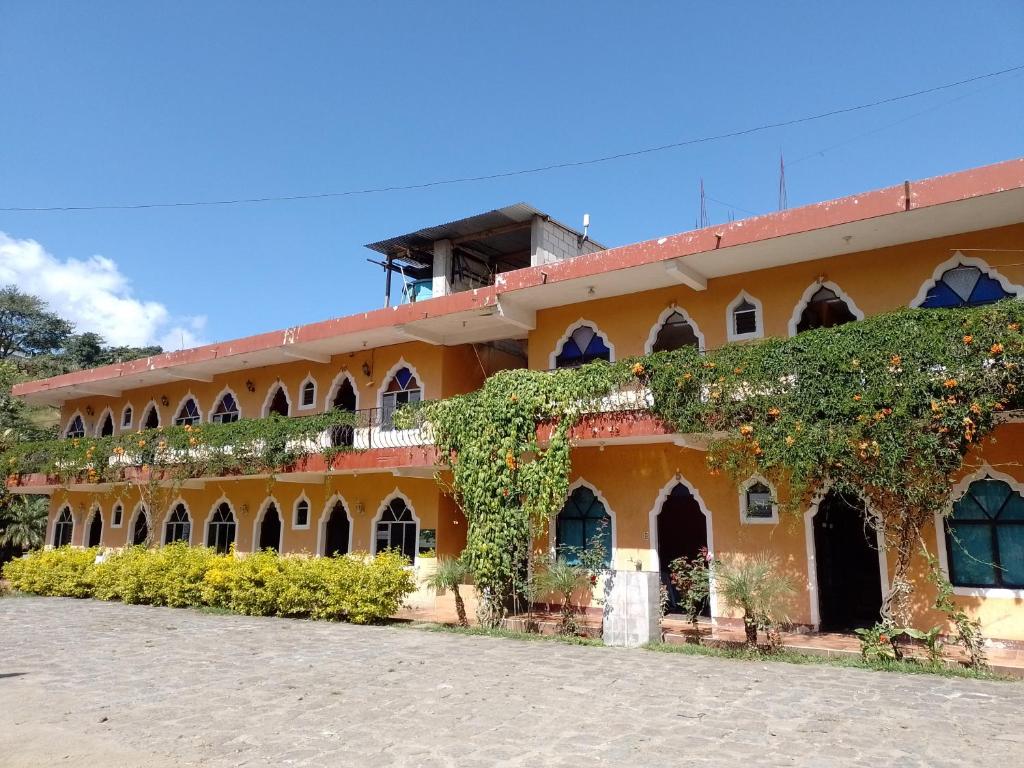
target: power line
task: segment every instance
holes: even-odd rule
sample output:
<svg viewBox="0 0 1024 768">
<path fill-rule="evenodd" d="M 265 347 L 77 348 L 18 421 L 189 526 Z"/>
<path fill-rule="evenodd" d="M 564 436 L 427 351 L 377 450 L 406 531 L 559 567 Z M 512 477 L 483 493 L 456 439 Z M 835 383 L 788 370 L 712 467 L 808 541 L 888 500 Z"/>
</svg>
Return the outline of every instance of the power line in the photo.
<svg viewBox="0 0 1024 768">
<path fill-rule="evenodd" d="M 99 205 L 29 207 L 0 207 L 0 212 L 42 212 L 124 210 L 232 205 L 336 198 L 393 192 L 417 190 L 440 186 L 476 182 L 542 173 L 561 169 L 581 167 L 754 134 L 765 131 L 801 124 L 881 106 L 1024 70 L 1024 64 L 1015 66 L 920 90 L 815 114 L 768 123 L 715 135 L 693 138 L 665 144 L 586 159 L 480 175 L 451 178 L 411 184 L 383 186 L 335 192 L 211 200 Z"/>
</svg>

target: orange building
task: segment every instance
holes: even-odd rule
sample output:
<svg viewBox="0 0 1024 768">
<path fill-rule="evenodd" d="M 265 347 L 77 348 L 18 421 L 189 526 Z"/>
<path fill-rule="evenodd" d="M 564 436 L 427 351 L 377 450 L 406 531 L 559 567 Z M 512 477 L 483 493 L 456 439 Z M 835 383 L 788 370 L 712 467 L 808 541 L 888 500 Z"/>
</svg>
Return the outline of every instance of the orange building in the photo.
<svg viewBox="0 0 1024 768">
<path fill-rule="evenodd" d="M 331 439 L 360 449 L 270 475 L 194 478 L 162 509 L 148 509 L 128 483 L 59 485 L 44 476 L 20 476 L 9 481 L 16 492 L 50 494 L 52 499 L 47 543 L 119 547 L 149 538 L 251 550 L 271 546 L 283 552 L 329 553 L 399 547 L 416 562 L 427 552 L 456 555 L 465 543 L 465 519 L 435 477 L 437 458 L 426 431 L 395 428 L 390 415 L 399 404 L 471 392 L 496 370 L 523 367 L 544 370 L 594 359 L 613 360 L 688 344 L 704 348 L 850 322 L 905 306 L 964 306 L 1024 295 L 1024 163 L 1022 159 L 610 249 L 522 204 L 372 244 L 386 270 L 403 276 L 401 303 L 379 310 L 19 385 L 14 393 L 32 402 L 60 405 L 63 436 L 107 435 L 164 425 L 260 418 L 276 412 L 295 419 L 337 408 L 358 412 L 356 427 Z M 669 560 L 705 546 L 715 555 L 773 551 L 801 587 L 789 613 L 793 622 L 815 628 L 842 629 L 874 623 L 890 580 L 886 551 L 866 532 L 864 506 L 825 492 L 801 517 L 779 516 L 770 484 L 754 476 L 741 485 L 707 472 L 699 436 L 672 434 L 653 420 L 638 418 L 622 429 L 577 429 L 572 458 L 571 492 L 552 534 L 570 544 L 607 519 L 613 569 L 659 572 Z M 925 536 L 954 584 L 956 599 L 981 622 L 988 637 L 1024 642 L 1024 467 L 1024 426 L 1012 414 L 967 461 L 961 479 L 949 489 L 950 517 L 936 520 Z M 918 572 L 921 626 L 941 622 L 930 610 L 931 594 Z M 728 615 L 712 593 L 709 610 L 715 620 Z"/>
</svg>

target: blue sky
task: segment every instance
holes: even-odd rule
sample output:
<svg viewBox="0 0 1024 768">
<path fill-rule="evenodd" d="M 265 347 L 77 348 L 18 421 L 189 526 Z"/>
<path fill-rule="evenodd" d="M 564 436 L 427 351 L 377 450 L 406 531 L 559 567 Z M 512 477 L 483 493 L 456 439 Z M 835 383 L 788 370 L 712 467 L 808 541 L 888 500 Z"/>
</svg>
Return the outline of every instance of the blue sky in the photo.
<svg viewBox="0 0 1024 768">
<path fill-rule="evenodd" d="M 641 148 L 866 102 L 1024 63 L 1024 5 L 1018 1 L 975 3 L 650 3 L 491 3 L 189 2 L 158 4 L 0 0 L 0 207 L 126 203 L 316 193 L 496 172 Z M 592 237 L 612 246 L 692 228 L 698 212 L 698 178 L 704 178 L 712 222 L 776 209 L 778 152 L 785 152 L 790 206 L 1024 155 L 1024 72 L 871 110 L 761 134 L 581 168 L 479 183 L 350 198 L 223 207 L 0 215 L 0 278 L 46 295 L 57 310 L 120 341 L 213 341 L 374 308 L 382 304 L 382 276 L 361 244 L 518 201 L 527 201 L 572 225 L 590 212 Z"/>
</svg>

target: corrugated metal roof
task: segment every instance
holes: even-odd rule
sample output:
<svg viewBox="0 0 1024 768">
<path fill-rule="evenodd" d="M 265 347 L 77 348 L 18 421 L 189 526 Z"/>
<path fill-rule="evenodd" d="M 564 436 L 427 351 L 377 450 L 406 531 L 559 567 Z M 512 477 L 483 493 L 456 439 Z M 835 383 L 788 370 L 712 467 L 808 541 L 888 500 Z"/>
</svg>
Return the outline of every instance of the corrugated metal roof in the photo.
<svg viewBox="0 0 1024 768">
<path fill-rule="evenodd" d="M 386 255 L 407 249 L 414 251 L 418 250 L 430 252 L 435 241 L 463 237 L 511 224 L 528 222 L 535 216 L 540 216 L 550 220 L 559 226 L 578 235 L 582 233 L 553 219 L 543 212 L 526 203 L 522 202 L 440 225 L 424 228 L 417 231 L 368 244 L 365 247 Z"/>
</svg>

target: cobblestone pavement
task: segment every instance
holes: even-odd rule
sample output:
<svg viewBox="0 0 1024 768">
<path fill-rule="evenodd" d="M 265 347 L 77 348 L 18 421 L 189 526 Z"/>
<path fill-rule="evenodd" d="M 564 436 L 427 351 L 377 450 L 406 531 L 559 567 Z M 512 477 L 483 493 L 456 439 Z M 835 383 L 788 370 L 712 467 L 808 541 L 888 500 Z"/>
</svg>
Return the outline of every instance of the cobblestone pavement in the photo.
<svg viewBox="0 0 1024 768">
<path fill-rule="evenodd" d="M 753 663 L 626 650 L 435 633 L 392 627 L 362 627 L 45 598 L 0 599 L 0 764 L 7 766 L 77 765 L 90 766 L 473 766 L 894 765 L 906 766 L 1021 765 L 1024 753 L 1024 685 L 879 673 L 819 666 Z"/>
</svg>

